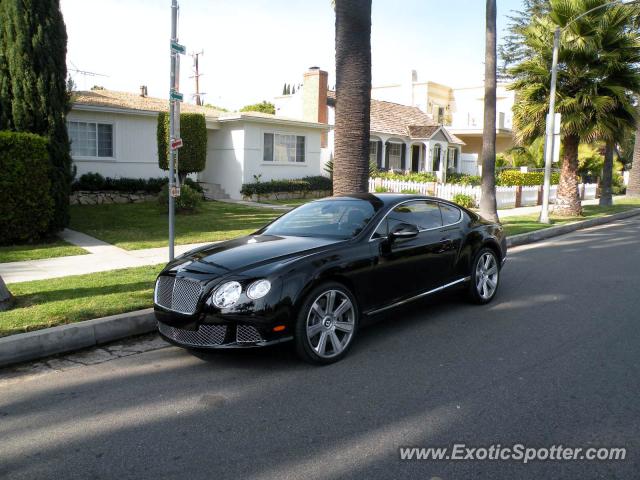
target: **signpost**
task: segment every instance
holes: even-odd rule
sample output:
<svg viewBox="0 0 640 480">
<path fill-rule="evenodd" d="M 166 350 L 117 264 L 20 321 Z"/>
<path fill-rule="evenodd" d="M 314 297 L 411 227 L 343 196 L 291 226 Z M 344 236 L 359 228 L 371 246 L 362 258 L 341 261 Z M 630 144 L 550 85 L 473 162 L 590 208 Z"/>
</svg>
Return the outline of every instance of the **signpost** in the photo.
<svg viewBox="0 0 640 480">
<path fill-rule="evenodd" d="M 177 0 L 172 0 L 171 22 L 170 58 L 171 60 L 169 114 L 170 130 L 169 134 L 171 139 L 169 151 L 169 219 L 169 259 L 171 262 L 174 258 L 175 220 L 175 198 L 180 196 L 180 187 L 179 182 L 176 182 L 176 171 L 178 171 L 178 149 L 184 145 L 180 136 L 180 104 L 183 100 L 183 94 L 179 92 L 179 69 L 180 59 L 179 55 L 186 53 L 186 47 L 178 43 L 177 30 L 178 5 Z"/>
</svg>

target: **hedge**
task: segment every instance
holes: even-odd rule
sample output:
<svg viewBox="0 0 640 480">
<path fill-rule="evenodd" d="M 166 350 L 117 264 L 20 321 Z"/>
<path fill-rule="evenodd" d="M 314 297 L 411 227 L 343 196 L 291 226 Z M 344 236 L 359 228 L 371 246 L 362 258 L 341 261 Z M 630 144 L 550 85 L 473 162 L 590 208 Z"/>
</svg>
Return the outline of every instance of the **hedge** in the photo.
<svg viewBox="0 0 640 480">
<path fill-rule="evenodd" d="M 168 183 L 168 178 L 164 177 L 144 179 L 140 178 L 116 178 L 104 177 L 98 173 L 88 173 L 79 177 L 72 185 L 72 191 L 115 191 L 132 193 L 142 191 L 149 193 L 159 193 L 162 189 L 164 185 Z M 202 192 L 202 187 L 191 179 L 187 178 L 184 183 L 199 192 Z"/>
<path fill-rule="evenodd" d="M 542 185 L 544 182 L 544 172 L 524 172 L 517 170 L 503 170 L 496 176 L 496 185 L 501 186 L 529 186 Z M 559 184 L 560 175 L 558 172 L 553 172 L 551 178 L 551 184 Z"/>
<path fill-rule="evenodd" d="M 48 151 L 48 139 L 34 134 L 2 131 L 0 135 L 0 217 L 2 221 L 0 232 L 0 244 L 8 244 L 20 242 L 34 242 L 46 234 L 51 223 L 54 213 L 54 202 L 50 194 L 51 186 L 50 175 L 51 169 Z"/>
<path fill-rule="evenodd" d="M 273 180 L 262 182 L 246 183 L 242 185 L 241 192 L 242 196 L 249 197 L 255 195 L 260 195 L 283 192 L 330 191 L 332 188 L 332 182 L 330 178 L 322 176 L 310 176 L 298 179 L 291 179 Z"/>
<path fill-rule="evenodd" d="M 179 150 L 179 156 L 178 169 L 181 176 L 189 173 L 200 172 L 205 168 L 207 151 L 207 133 L 205 115 L 196 113 L 182 113 L 180 116 L 180 135 L 184 144 Z M 161 169 L 168 170 L 169 116 L 167 112 L 160 112 L 158 116 L 157 131 L 158 153 L 158 162 Z"/>
<path fill-rule="evenodd" d="M 476 175 L 472 175 L 460 173 L 448 173 L 446 176 L 447 183 L 457 184 L 464 185 L 477 186 L 481 185 L 481 177 Z"/>
<path fill-rule="evenodd" d="M 394 172 L 379 171 L 372 174 L 371 175 L 372 178 L 379 178 L 391 180 L 406 181 L 410 181 L 419 183 L 430 182 L 436 182 L 437 178 L 435 174 L 431 172 L 396 173 Z"/>
</svg>

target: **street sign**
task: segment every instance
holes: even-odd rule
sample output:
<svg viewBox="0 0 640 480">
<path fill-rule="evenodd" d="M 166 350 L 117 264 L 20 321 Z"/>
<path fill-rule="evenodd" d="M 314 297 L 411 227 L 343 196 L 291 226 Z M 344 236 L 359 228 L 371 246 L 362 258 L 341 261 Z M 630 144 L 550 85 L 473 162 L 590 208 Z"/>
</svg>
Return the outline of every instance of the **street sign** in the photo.
<svg viewBox="0 0 640 480">
<path fill-rule="evenodd" d="M 182 147 L 183 145 L 183 140 L 180 138 L 176 138 L 178 139 L 172 139 L 171 142 L 171 148 L 172 150 L 176 150 Z"/>
<path fill-rule="evenodd" d="M 183 100 L 183 94 L 174 90 L 171 90 L 170 93 L 170 99 L 174 101 L 177 101 L 182 102 Z"/>
<path fill-rule="evenodd" d="M 171 189 L 170 193 L 171 197 L 176 198 L 180 196 L 180 187 L 179 185 L 175 185 L 171 187 Z"/>
<path fill-rule="evenodd" d="M 182 45 L 177 42 L 171 41 L 170 48 L 171 46 L 171 51 L 174 53 L 182 54 L 186 54 L 186 47 Z"/>
</svg>

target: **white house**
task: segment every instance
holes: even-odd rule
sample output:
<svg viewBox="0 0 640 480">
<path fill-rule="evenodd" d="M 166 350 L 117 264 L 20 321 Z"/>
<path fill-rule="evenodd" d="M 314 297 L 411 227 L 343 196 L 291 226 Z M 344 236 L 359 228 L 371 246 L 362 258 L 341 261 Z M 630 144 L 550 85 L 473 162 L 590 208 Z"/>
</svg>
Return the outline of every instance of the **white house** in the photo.
<svg viewBox="0 0 640 480">
<path fill-rule="evenodd" d="M 371 124 L 370 159 L 377 164 L 379 168 L 417 172 L 433 172 L 440 178 L 447 172 L 464 172 L 461 152 L 464 142 L 451 133 L 447 128 L 434 122 L 431 117 L 417 107 L 386 101 L 372 99 L 370 119 Z M 328 90 L 327 83 L 327 72 L 313 66 L 304 75 L 304 82 L 295 94 L 275 97 L 276 116 L 297 117 L 305 120 L 334 125 L 336 95 L 334 91 Z M 333 157 L 333 132 L 329 131 L 322 139 L 324 161 Z M 475 174 L 475 156 L 472 160 Z"/>
<path fill-rule="evenodd" d="M 221 112 L 215 109 L 182 103 L 181 112 L 197 112 L 205 115 L 208 134 L 207 158 L 205 170 L 197 174 L 197 180 L 201 182 L 211 197 L 241 198 L 240 189 L 243 183 L 254 182 L 254 175 L 261 175 L 261 180 L 298 178 L 321 174 L 321 137 L 329 129 L 326 124 L 253 112 Z M 67 119 L 73 159 L 78 175 L 93 172 L 112 177 L 148 178 L 166 176 L 167 172 L 158 168 L 157 147 L 157 114 L 168 109 L 168 100 L 146 97 L 143 88 L 140 95 L 99 89 L 76 93 Z"/>
</svg>

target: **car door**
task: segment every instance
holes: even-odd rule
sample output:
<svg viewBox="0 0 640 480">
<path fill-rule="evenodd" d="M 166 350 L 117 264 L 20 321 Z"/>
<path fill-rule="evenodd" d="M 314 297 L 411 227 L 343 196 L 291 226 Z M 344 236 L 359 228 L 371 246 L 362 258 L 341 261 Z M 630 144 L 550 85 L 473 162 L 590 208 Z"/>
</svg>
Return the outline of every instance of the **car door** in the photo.
<svg viewBox="0 0 640 480">
<path fill-rule="evenodd" d="M 457 280 L 461 277 L 460 269 L 457 267 L 464 236 L 462 225 L 463 212 L 455 206 L 444 203 L 439 203 L 442 217 L 443 225 L 440 231 L 443 244 L 443 261 L 448 274 L 444 280 L 445 283 Z"/>
<path fill-rule="evenodd" d="M 448 273 L 446 260 L 443 255 L 442 222 L 442 216 L 437 202 L 422 200 L 417 200 L 402 203 L 389 212 L 378 227 L 372 238 L 373 246 L 376 250 L 376 259 L 372 274 L 372 278 L 378 305 L 387 305 L 423 292 L 441 285 Z M 418 229 L 418 234 L 411 238 L 392 238 L 391 233 L 397 227 L 403 224 L 415 225 Z"/>
</svg>

